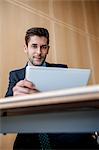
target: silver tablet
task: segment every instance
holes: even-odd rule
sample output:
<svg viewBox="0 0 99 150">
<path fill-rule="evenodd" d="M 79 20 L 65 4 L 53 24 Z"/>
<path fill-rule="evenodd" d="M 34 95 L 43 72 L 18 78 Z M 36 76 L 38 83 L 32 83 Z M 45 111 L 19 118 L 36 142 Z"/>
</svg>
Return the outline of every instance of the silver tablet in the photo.
<svg viewBox="0 0 99 150">
<path fill-rule="evenodd" d="M 41 91 L 49 91 L 62 89 L 78 87 L 87 85 L 88 81 L 90 77 L 91 71 L 90 69 L 84 69 L 70 68 L 66 68 L 50 67 L 37 67 L 27 66 L 26 69 L 26 79 L 30 81 L 35 84 L 36 88 Z"/>
</svg>

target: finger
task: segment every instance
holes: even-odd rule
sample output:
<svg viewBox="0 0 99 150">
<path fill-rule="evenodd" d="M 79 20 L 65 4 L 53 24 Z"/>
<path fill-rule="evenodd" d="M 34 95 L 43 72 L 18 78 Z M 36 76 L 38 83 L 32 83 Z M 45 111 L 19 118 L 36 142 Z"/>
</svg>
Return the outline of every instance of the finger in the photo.
<svg viewBox="0 0 99 150">
<path fill-rule="evenodd" d="M 29 93 L 29 89 L 24 87 L 19 86 L 15 86 L 13 89 L 13 93 L 17 93 L 15 92 L 19 93 L 17 92 L 21 93 L 25 93 L 28 94 Z"/>
<path fill-rule="evenodd" d="M 35 89 L 34 90 L 30 90 L 29 93 L 30 94 L 41 92 L 39 90 Z"/>
<path fill-rule="evenodd" d="M 30 89 L 25 87 L 15 86 L 13 89 L 13 95 L 17 95 L 26 94 L 30 94 L 39 92 L 39 90 L 38 90 L 34 88 L 35 89 Z"/>
<path fill-rule="evenodd" d="M 29 92 L 24 92 L 24 93 L 20 91 L 15 91 L 13 95 L 16 96 L 26 95 L 38 93 L 40 91 L 36 90 L 29 90 Z"/>
<path fill-rule="evenodd" d="M 19 91 L 14 92 L 13 96 L 14 95 L 15 96 L 20 96 L 29 95 L 27 94 L 18 92 Z"/>
<path fill-rule="evenodd" d="M 22 96 L 32 94 L 36 94 L 37 92 L 38 91 L 34 91 L 30 93 L 29 94 L 17 92 L 14 93 L 14 96 Z"/>
<path fill-rule="evenodd" d="M 26 87 L 32 89 L 36 88 L 35 87 L 35 85 L 31 82 L 25 79 L 20 81 L 16 84 L 17 86 Z"/>
</svg>

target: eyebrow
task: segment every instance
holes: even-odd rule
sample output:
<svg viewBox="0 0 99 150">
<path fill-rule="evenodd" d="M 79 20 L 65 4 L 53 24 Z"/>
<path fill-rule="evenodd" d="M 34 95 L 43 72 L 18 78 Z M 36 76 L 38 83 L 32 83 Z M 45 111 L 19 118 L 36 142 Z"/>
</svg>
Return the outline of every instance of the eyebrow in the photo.
<svg viewBox="0 0 99 150">
<path fill-rule="evenodd" d="M 32 45 L 39 45 L 34 43 L 33 43 Z"/>
<path fill-rule="evenodd" d="M 45 45 L 40 45 L 43 46 L 47 46 L 47 44 L 43 44 Z M 33 43 L 32 45 L 39 45 L 34 43 Z"/>
</svg>

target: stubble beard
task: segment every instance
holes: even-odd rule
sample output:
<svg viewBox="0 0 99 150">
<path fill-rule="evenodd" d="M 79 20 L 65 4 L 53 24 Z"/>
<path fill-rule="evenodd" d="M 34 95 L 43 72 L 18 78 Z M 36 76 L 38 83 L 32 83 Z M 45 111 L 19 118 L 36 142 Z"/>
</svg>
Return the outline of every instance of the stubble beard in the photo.
<svg viewBox="0 0 99 150">
<path fill-rule="evenodd" d="M 44 57 L 43 59 L 42 57 L 41 63 L 37 64 L 35 62 L 33 58 L 29 58 L 29 62 L 34 66 L 42 66 L 44 64 L 46 57 Z"/>
</svg>

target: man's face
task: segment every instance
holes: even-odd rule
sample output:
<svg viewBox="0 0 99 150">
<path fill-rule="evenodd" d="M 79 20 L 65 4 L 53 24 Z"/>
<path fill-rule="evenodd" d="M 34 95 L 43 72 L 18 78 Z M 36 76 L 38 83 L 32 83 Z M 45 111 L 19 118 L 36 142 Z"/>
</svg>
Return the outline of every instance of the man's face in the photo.
<svg viewBox="0 0 99 150">
<path fill-rule="evenodd" d="M 31 36 L 29 42 L 28 43 L 28 47 L 25 43 L 24 48 L 24 49 L 27 54 L 29 61 L 29 63 L 30 65 L 39 66 L 43 64 L 45 60 L 49 50 L 49 46 L 47 44 L 47 38 L 43 36 L 40 37 L 35 35 L 36 36 Z"/>
</svg>

